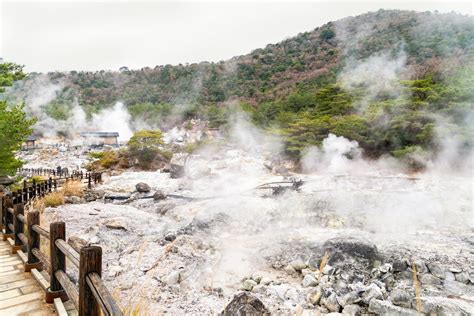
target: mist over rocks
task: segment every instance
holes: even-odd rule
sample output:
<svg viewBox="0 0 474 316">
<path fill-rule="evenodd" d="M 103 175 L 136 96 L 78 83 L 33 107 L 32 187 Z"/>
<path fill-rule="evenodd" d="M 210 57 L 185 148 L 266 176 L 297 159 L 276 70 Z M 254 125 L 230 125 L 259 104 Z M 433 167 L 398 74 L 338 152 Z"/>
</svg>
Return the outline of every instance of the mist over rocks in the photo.
<svg viewBox="0 0 474 316">
<path fill-rule="evenodd" d="M 461 125 L 459 121 L 466 111 L 430 113 L 429 104 L 443 108 L 447 99 L 431 104 L 439 91 L 425 78 L 424 67 L 441 71 L 456 46 L 466 19 L 458 16 L 455 43 L 442 50 L 442 61 L 431 59 L 430 47 L 424 47 L 418 64 L 410 38 L 392 37 L 396 25 L 405 30 L 410 21 L 428 31 L 433 18 L 413 12 L 381 11 L 358 18 L 348 18 L 235 59 L 230 63 L 167 66 L 116 73 L 112 72 L 63 74 L 54 79 L 49 75 L 37 75 L 38 92 L 31 80 L 32 97 L 27 105 L 31 113 L 39 113 L 38 133 L 50 137 L 44 141 L 55 143 L 57 134 L 73 138 L 57 147 L 19 153 L 29 167 L 62 167 L 81 170 L 88 164 L 90 147 L 82 147 L 76 137 L 80 130 L 114 129 L 126 140 L 133 129 L 164 127 L 163 145 L 173 153 L 168 165 L 142 172 L 134 169 L 107 170 L 102 182 L 88 191 L 82 204 L 68 204 L 44 210 L 42 223 L 65 220 L 69 236 L 104 248 L 104 279 L 123 302 L 139 302 L 151 314 L 213 314 L 217 313 L 310 314 L 465 314 L 473 314 L 474 273 L 472 183 L 472 146 L 454 126 L 469 132 L 470 114 Z M 316 58 L 299 60 L 281 71 L 264 74 L 291 51 Z M 93 110 L 84 105 L 99 104 L 88 91 L 90 81 L 109 87 L 104 103 Z M 334 73 L 339 85 L 313 88 L 310 83 L 340 66 L 342 72 Z M 425 141 L 437 148 L 436 154 L 419 146 L 397 147 L 403 140 L 411 144 L 431 133 Z M 248 103 L 246 111 L 239 109 L 233 90 Z M 63 105 L 69 109 L 66 119 L 52 119 L 50 114 L 59 115 Z M 193 106 L 196 99 L 208 106 L 206 116 Z M 293 85 L 310 89 L 298 96 Z M 275 133 L 275 122 L 289 125 Z M 188 77 L 180 77 L 176 71 L 189 70 Z M 296 111 L 277 112 L 287 105 Z M 367 149 L 386 148 L 381 154 Z M 419 29 L 408 28 L 415 38 Z M 423 96 L 414 100 L 413 89 Z M 283 93 L 288 99 L 272 100 Z M 224 71 L 224 82 L 216 83 Z M 282 121 L 266 121 L 271 116 Z M 368 117 L 378 117 L 373 121 L 363 121 Z M 68 96 L 63 88 L 72 87 Z M 370 23 L 356 24 L 366 18 Z M 388 37 L 391 49 L 385 49 Z M 366 40 L 374 45 L 360 45 Z M 222 108 L 231 110 L 223 116 Z M 465 58 L 462 50 L 458 62 Z"/>
</svg>

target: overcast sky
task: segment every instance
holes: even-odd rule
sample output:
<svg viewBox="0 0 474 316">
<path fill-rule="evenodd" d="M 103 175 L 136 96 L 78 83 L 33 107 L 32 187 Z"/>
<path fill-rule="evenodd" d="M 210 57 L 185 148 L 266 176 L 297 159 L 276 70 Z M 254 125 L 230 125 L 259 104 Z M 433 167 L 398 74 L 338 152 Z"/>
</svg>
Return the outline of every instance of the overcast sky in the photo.
<svg viewBox="0 0 474 316">
<path fill-rule="evenodd" d="M 109 1 L 10 1 L 0 0 L 1 30 L 0 55 L 5 60 L 26 65 L 26 71 L 83 70 L 117 69 L 122 66 L 134 68 L 164 64 L 225 60 L 234 56 L 248 53 L 269 43 L 275 43 L 304 31 L 309 31 L 329 21 L 380 9 L 405 9 L 421 11 L 457 12 L 472 15 L 473 9 L 471 2 L 402 1 L 342 2 L 333 1 L 279 2 L 265 0 L 249 2 L 222 1 L 216 2 Z"/>
</svg>

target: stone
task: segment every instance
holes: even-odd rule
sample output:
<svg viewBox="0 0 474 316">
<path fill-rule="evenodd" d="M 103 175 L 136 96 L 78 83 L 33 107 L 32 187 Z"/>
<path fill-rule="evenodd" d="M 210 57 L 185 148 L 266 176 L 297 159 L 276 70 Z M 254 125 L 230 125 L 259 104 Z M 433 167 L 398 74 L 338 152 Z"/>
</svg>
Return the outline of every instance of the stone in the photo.
<svg viewBox="0 0 474 316">
<path fill-rule="evenodd" d="M 423 260 L 417 260 L 414 262 L 418 273 L 420 274 L 423 273 L 427 273 L 428 271 L 428 269 Z"/>
<path fill-rule="evenodd" d="M 76 196 L 68 196 L 64 197 L 64 202 L 67 204 L 81 204 L 86 202 L 83 198 Z"/>
<path fill-rule="evenodd" d="M 334 312 L 339 312 L 341 308 L 341 307 L 338 302 L 337 299 L 336 293 L 332 292 L 334 293 L 329 294 L 329 296 L 321 298 L 320 304 L 325 306 L 329 311 Z"/>
<path fill-rule="evenodd" d="M 298 274 L 298 273 L 291 265 L 287 265 L 284 269 L 284 271 L 288 274 L 292 276 L 297 276 Z"/>
<path fill-rule="evenodd" d="M 450 267 L 449 270 L 454 273 L 458 273 L 462 272 L 462 269 L 458 267 Z"/>
<path fill-rule="evenodd" d="M 352 284 L 349 286 L 350 288 L 358 293 L 361 293 L 366 291 L 367 287 L 361 282 L 356 282 L 358 283 Z"/>
<path fill-rule="evenodd" d="M 450 281 L 454 281 L 455 279 L 455 274 L 450 271 L 446 271 L 444 279 Z"/>
<path fill-rule="evenodd" d="M 257 284 L 258 283 L 251 279 L 246 279 L 243 283 L 242 282 L 241 289 L 247 291 L 252 291 L 253 287 L 257 285 Z"/>
<path fill-rule="evenodd" d="M 153 195 L 153 199 L 154 201 L 158 201 L 166 199 L 166 195 L 163 191 L 159 190 L 157 190 Z"/>
<path fill-rule="evenodd" d="M 181 271 L 174 271 L 164 277 L 164 280 L 163 280 L 166 285 L 173 285 L 179 283 L 181 280 Z"/>
<path fill-rule="evenodd" d="M 224 316 L 231 316 L 235 315 L 244 316 L 257 315 L 268 316 L 271 314 L 268 310 L 260 300 L 254 296 L 244 292 L 243 292 L 236 295 L 232 300 L 224 309 L 221 314 Z"/>
<path fill-rule="evenodd" d="M 167 241 L 171 242 L 175 240 L 176 238 L 176 233 L 174 232 L 169 232 L 165 234 L 164 239 Z"/>
<path fill-rule="evenodd" d="M 263 278 L 261 275 L 257 274 L 253 274 L 251 278 L 253 280 L 257 283 L 260 284 Z"/>
<path fill-rule="evenodd" d="M 174 179 L 184 177 L 185 173 L 185 167 L 188 156 L 189 155 L 173 155 L 173 156 L 170 162 L 170 177 Z"/>
<path fill-rule="evenodd" d="M 369 311 L 378 315 L 404 316 L 419 316 L 419 314 L 414 310 L 396 306 L 387 301 L 383 301 L 378 299 L 372 299 L 370 302 L 369 307 Z"/>
<path fill-rule="evenodd" d="M 374 261 L 380 258 L 377 248 L 374 244 L 368 241 L 355 238 L 351 237 L 337 237 L 339 238 L 328 239 L 323 245 L 324 251 L 330 253 L 329 261 L 328 263 L 333 266 L 339 263 L 345 262 L 350 258 L 354 259 L 358 261 L 365 261 L 366 264 L 372 265 Z"/>
<path fill-rule="evenodd" d="M 427 273 L 420 275 L 419 279 L 422 285 L 440 285 L 442 284 L 442 280 L 431 274 Z"/>
<path fill-rule="evenodd" d="M 444 290 L 448 292 L 455 295 L 465 295 L 469 293 L 469 286 L 457 281 L 451 281 L 445 280 L 444 285 Z"/>
<path fill-rule="evenodd" d="M 319 302 L 321 298 L 323 293 L 321 287 L 316 287 L 310 291 L 306 296 L 307 302 L 313 305 L 317 305 Z"/>
<path fill-rule="evenodd" d="M 350 291 L 352 292 L 347 293 L 344 295 L 338 297 L 338 303 L 343 307 L 360 302 L 361 299 L 356 291 Z"/>
<path fill-rule="evenodd" d="M 364 303 L 369 304 L 371 300 L 376 299 L 383 299 L 383 294 L 381 290 L 376 284 L 372 283 L 367 287 L 367 288 L 365 292 L 364 292 L 362 296 L 362 300 Z"/>
<path fill-rule="evenodd" d="M 142 193 L 147 193 L 151 191 L 151 189 L 149 185 L 145 183 L 141 182 L 135 185 L 136 191 Z"/>
<path fill-rule="evenodd" d="M 332 275 L 334 271 L 334 268 L 331 266 L 327 264 L 327 266 L 326 264 L 322 270 L 323 275 Z"/>
<path fill-rule="evenodd" d="M 380 272 L 382 272 L 384 274 L 388 272 L 391 272 L 392 270 L 392 265 L 390 263 L 386 263 L 384 264 L 383 264 L 378 268 Z"/>
<path fill-rule="evenodd" d="M 401 289 L 394 289 L 390 294 L 390 299 L 394 305 L 409 308 L 411 307 L 412 296 L 406 291 Z"/>
<path fill-rule="evenodd" d="M 114 229 L 127 230 L 127 225 L 120 220 L 118 219 L 112 219 L 108 220 L 104 223 L 106 227 L 110 229 Z"/>
<path fill-rule="evenodd" d="M 392 264 L 393 271 L 396 272 L 400 272 L 405 271 L 408 267 L 408 265 L 406 261 L 407 260 L 401 259 L 397 260 L 395 260 Z"/>
<path fill-rule="evenodd" d="M 466 272 L 462 272 L 460 273 L 456 273 L 455 276 L 455 280 L 462 283 L 467 284 L 469 281 L 469 274 Z"/>
<path fill-rule="evenodd" d="M 318 280 L 311 274 L 307 274 L 304 278 L 302 283 L 303 287 L 313 287 L 319 284 Z"/>
<path fill-rule="evenodd" d="M 439 264 L 435 263 L 428 263 L 427 266 L 431 274 L 441 279 L 444 279 L 447 269 L 443 266 Z"/>
<path fill-rule="evenodd" d="M 307 267 L 307 264 L 302 260 L 304 259 L 299 258 L 295 260 L 293 260 L 289 265 L 294 268 L 293 269 L 297 271 L 301 271 Z"/>
<path fill-rule="evenodd" d="M 343 315 L 354 316 L 359 315 L 361 314 L 361 310 L 360 306 L 353 304 L 349 305 L 347 305 L 343 308 L 342 313 Z"/>
</svg>

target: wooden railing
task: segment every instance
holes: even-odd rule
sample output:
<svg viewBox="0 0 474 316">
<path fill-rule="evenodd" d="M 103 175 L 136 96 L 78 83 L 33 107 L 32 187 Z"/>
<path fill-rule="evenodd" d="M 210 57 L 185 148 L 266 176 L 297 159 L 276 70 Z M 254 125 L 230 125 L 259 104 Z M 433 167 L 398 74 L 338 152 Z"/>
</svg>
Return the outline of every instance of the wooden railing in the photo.
<svg viewBox="0 0 474 316">
<path fill-rule="evenodd" d="M 102 267 L 102 248 L 98 246 L 86 246 L 81 248 L 73 246 L 66 242 L 66 224 L 62 222 L 51 223 L 48 230 L 40 226 L 40 215 L 38 211 L 32 211 L 25 215 L 25 204 L 31 201 L 34 197 L 43 195 L 55 188 L 55 179 L 51 178 L 40 183 L 25 187 L 11 194 L 1 197 L 1 207 L 4 226 L 3 239 L 10 242 L 13 253 L 18 253 L 25 264 L 25 272 L 32 272 L 35 277 L 46 292 L 46 303 L 53 303 L 54 299 L 59 298 L 63 301 L 71 300 L 81 316 L 88 315 L 92 316 L 101 315 L 101 309 L 104 315 L 122 315 L 122 312 L 101 279 Z M 79 270 L 78 286 L 72 282 L 66 273 L 66 258 Z M 42 252 L 40 248 L 40 237 L 46 238 L 49 242 L 49 256 Z M 47 270 L 50 279 L 48 283 L 38 271 Z M 90 176 L 85 179 L 91 179 L 95 176 Z"/>
</svg>

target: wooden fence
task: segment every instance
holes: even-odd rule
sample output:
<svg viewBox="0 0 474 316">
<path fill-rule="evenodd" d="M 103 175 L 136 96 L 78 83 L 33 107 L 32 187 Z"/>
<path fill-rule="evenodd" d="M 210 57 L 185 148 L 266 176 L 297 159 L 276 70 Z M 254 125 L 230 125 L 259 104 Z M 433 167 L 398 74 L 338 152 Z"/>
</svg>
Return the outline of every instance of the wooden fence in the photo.
<svg viewBox="0 0 474 316">
<path fill-rule="evenodd" d="M 31 211 L 25 216 L 25 205 L 36 197 L 43 196 L 57 187 L 59 179 L 50 179 L 29 185 L 24 183 L 24 188 L 2 197 L 1 202 L 3 229 L 3 239 L 8 240 L 12 248 L 12 253 L 18 253 L 25 264 L 25 272 L 32 272 L 35 277 L 46 292 L 46 303 L 53 303 L 55 298 L 61 298 L 62 301 L 71 300 L 81 316 L 88 315 L 92 316 L 101 315 L 101 311 L 106 315 L 122 315 L 121 311 L 105 286 L 101 278 L 102 266 L 102 248 L 98 246 L 86 246 L 81 248 L 66 243 L 66 224 L 62 222 L 55 222 L 50 224 L 49 231 L 40 225 L 40 215 L 38 211 Z M 77 288 L 66 273 L 66 257 L 79 271 L 79 279 Z M 49 256 L 40 250 L 40 237 L 46 238 L 49 242 Z M 82 174 L 81 179 L 86 179 L 89 185 L 93 179 L 101 179 L 97 174 Z M 47 270 L 50 279 L 48 283 L 38 271 Z"/>
</svg>

